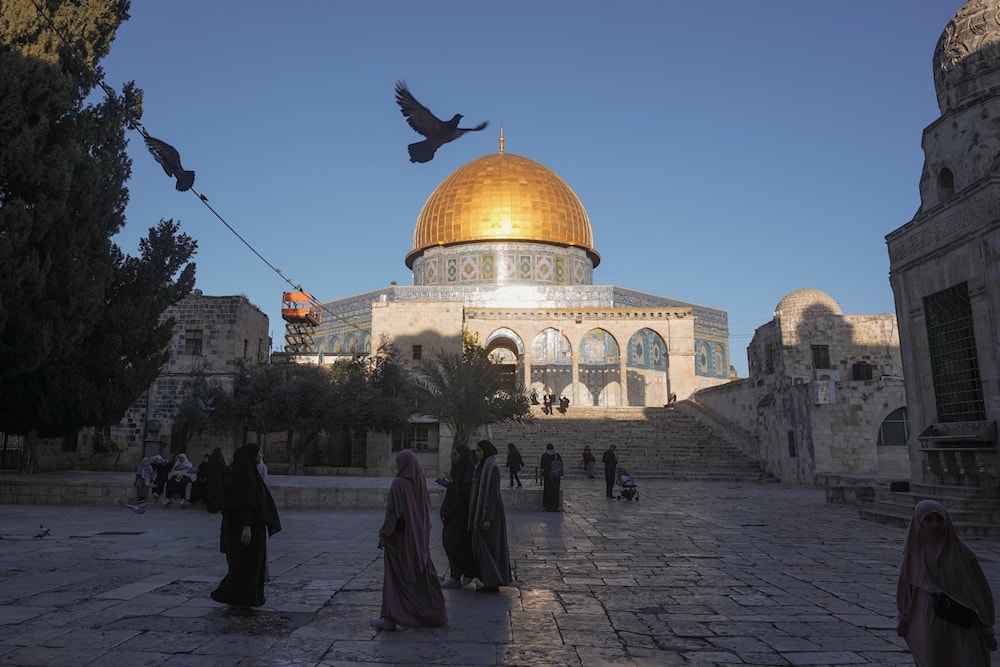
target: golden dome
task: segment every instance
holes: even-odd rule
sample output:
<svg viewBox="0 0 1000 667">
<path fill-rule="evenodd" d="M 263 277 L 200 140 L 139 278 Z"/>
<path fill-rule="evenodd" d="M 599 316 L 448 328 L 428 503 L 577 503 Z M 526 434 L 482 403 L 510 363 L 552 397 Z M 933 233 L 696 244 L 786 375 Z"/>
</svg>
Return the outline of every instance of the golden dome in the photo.
<svg viewBox="0 0 1000 667">
<path fill-rule="evenodd" d="M 439 185 L 426 201 L 418 217 L 415 229 L 413 250 L 407 255 L 406 264 L 412 269 L 414 260 L 429 248 L 470 242 L 509 241 L 527 241 L 579 247 L 585 250 L 596 267 L 601 258 L 593 248 L 593 236 L 588 216 L 579 199 L 568 185 L 552 171 L 529 159 L 501 151 L 472 161 L 456 170 Z"/>
</svg>

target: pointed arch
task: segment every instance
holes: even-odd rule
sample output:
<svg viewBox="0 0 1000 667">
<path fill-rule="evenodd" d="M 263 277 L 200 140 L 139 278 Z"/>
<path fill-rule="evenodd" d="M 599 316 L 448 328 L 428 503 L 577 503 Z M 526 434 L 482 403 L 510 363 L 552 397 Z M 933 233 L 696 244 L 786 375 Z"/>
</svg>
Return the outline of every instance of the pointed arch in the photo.
<svg viewBox="0 0 1000 667">
<path fill-rule="evenodd" d="M 572 346 L 568 338 L 561 331 L 549 326 L 536 334 L 531 343 L 531 368 L 530 389 L 539 396 L 549 392 L 558 395 L 571 393 L 573 378 L 572 366 L 573 362 Z"/>
<path fill-rule="evenodd" d="M 620 347 L 616 338 L 604 328 L 594 328 L 584 334 L 579 345 L 580 364 L 579 369 L 581 403 L 591 405 L 616 406 L 624 404 L 622 392 L 621 359 Z"/>
<path fill-rule="evenodd" d="M 648 328 L 642 328 L 631 336 L 627 348 L 627 386 L 628 406 L 643 406 L 664 405 L 668 402 L 669 388 L 667 382 L 667 373 L 668 363 L 666 342 L 660 334 Z"/>
<path fill-rule="evenodd" d="M 514 392 L 521 383 L 521 359 L 524 353 L 524 346 L 519 334 L 508 328 L 502 327 L 495 330 L 487 336 L 484 348 L 487 352 L 491 360 L 499 366 L 504 390 Z"/>
</svg>

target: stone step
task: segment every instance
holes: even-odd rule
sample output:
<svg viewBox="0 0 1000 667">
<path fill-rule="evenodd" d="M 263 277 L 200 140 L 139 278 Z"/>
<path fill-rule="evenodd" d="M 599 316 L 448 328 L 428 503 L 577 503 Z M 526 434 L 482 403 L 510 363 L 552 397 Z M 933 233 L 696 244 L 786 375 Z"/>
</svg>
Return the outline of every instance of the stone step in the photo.
<svg viewBox="0 0 1000 667">
<path fill-rule="evenodd" d="M 862 519 L 907 527 L 913 514 L 913 509 L 921 500 L 929 498 L 936 500 L 945 506 L 958 533 L 963 536 L 1000 537 L 1000 501 L 993 490 L 974 486 L 940 485 L 921 483 L 909 483 L 909 491 L 879 491 L 871 506 L 859 510 Z"/>
<path fill-rule="evenodd" d="M 534 421 L 526 424 L 495 424 L 490 427 L 491 438 L 503 455 L 507 441 L 515 443 L 531 471 L 547 444 L 552 443 L 568 464 L 570 475 L 584 475 L 581 468 L 583 444 L 589 444 L 596 458 L 598 473 L 602 475 L 601 455 L 609 444 L 615 443 L 617 460 L 633 477 L 718 480 L 769 479 L 759 466 L 733 447 L 723 442 L 693 414 L 666 408 L 608 408 L 571 406 L 566 414 L 544 415 L 537 408 Z"/>
</svg>

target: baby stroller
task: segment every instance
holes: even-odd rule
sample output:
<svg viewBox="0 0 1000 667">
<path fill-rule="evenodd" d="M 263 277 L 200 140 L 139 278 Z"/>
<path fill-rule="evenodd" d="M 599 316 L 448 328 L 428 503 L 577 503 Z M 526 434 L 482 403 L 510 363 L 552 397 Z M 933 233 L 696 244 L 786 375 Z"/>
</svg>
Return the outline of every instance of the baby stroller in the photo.
<svg viewBox="0 0 1000 667">
<path fill-rule="evenodd" d="M 634 500 L 638 501 L 639 497 L 638 492 L 638 488 L 634 481 L 624 468 L 617 468 L 617 475 L 619 490 L 618 499 Z"/>
</svg>

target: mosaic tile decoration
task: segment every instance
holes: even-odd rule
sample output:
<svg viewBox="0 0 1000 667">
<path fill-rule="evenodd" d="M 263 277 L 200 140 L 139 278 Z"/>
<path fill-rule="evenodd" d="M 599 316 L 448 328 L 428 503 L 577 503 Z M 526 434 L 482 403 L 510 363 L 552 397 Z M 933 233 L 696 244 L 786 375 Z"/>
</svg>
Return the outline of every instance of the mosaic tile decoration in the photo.
<svg viewBox="0 0 1000 667">
<path fill-rule="evenodd" d="M 619 347 L 615 338 L 603 329 L 593 329 L 585 335 L 581 343 L 580 362 L 581 366 L 586 365 L 604 365 L 620 363 Z"/>
<path fill-rule="evenodd" d="M 424 286 L 458 283 L 481 284 L 485 285 L 518 283 L 527 284 L 589 284 L 593 277 L 593 264 L 582 249 L 541 244 L 523 243 L 475 243 L 433 248 L 413 262 L 413 285 Z M 446 267 L 442 275 L 441 265 Z"/>
<path fill-rule="evenodd" d="M 666 370 L 667 366 L 666 344 L 662 337 L 655 332 L 647 328 L 636 332 L 629 341 L 627 367 L 639 369 Z"/>
<path fill-rule="evenodd" d="M 548 328 L 536 335 L 531 344 L 532 364 L 547 365 L 572 365 L 572 349 L 569 341 L 558 329 Z"/>
</svg>

